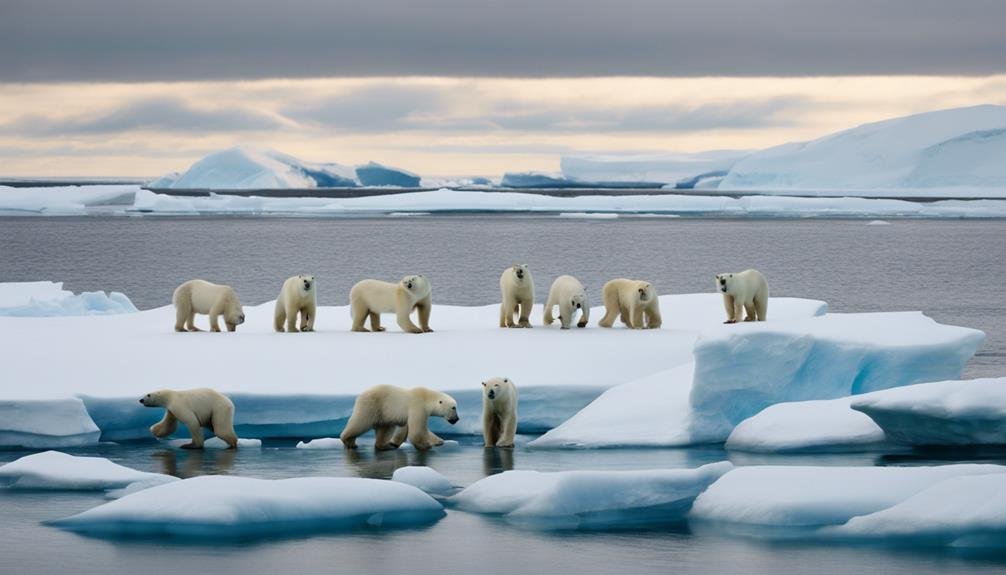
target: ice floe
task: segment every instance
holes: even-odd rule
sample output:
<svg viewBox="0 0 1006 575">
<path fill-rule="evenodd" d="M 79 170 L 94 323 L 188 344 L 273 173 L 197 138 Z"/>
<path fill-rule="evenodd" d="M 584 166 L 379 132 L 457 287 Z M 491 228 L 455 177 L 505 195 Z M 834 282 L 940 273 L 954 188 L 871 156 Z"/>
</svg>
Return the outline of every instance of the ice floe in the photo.
<svg viewBox="0 0 1006 575">
<path fill-rule="evenodd" d="M 134 484 L 141 484 L 146 487 L 177 481 L 177 478 L 167 475 L 143 472 L 119 465 L 107 459 L 98 457 L 79 457 L 56 451 L 47 451 L 23 457 L 0 467 L 0 486 L 11 489 L 57 490 L 80 491 L 97 491 L 122 489 Z"/>
<path fill-rule="evenodd" d="M 405 466 L 395 470 L 391 480 L 411 485 L 427 493 L 436 496 L 445 496 L 453 493 L 456 489 L 453 483 L 447 478 L 430 467 L 424 466 Z"/>
<path fill-rule="evenodd" d="M 43 282 L 0 283 L 0 316 L 28 317 L 90 315 L 129 313 L 138 311 L 127 296 L 119 292 L 85 292 L 78 294 L 62 289 L 62 282 Z"/>
</svg>

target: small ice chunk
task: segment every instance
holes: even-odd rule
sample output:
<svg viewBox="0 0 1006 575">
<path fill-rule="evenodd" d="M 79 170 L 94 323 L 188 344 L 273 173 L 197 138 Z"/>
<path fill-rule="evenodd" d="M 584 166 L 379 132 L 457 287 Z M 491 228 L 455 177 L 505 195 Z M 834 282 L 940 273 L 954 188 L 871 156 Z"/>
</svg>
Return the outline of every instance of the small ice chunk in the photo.
<svg viewBox="0 0 1006 575">
<path fill-rule="evenodd" d="M 862 450 L 876 447 L 884 442 L 885 436 L 883 430 L 867 416 L 850 408 L 850 403 L 855 397 L 837 399 L 779 403 L 768 407 L 757 414 L 743 421 L 734 428 L 726 442 L 727 449 L 756 452 L 824 452 Z"/>
<path fill-rule="evenodd" d="M 317 438 L 306 442 L 304 441 L 299 441 L 296 446 L 297 449 L 322 450 L 341 449 L 345 448 L 343 442 L 338 438 L 324 437 L 326 438 Z"/>
<path fill-rule="evenodd" d="M 392 481 L 396 481 L 414 486 L 431 495 L 447 495 L 455 491 L 455 487 L 450 480 L 430 467 L 424 466 L 409 466 L 396 469 L 393 474 Z"/>
</svg>

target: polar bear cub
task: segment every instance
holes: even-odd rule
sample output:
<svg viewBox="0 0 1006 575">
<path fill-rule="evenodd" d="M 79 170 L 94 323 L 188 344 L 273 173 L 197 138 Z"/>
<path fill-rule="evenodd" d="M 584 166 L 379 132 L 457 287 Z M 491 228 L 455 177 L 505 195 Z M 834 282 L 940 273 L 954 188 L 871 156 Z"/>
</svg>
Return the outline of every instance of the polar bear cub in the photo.
<svg viewBox="0 0 1006 575">
<path fill-rule="evenodd" d="M 449 395 L 423 387 L 408 389 L 390 385 L 378 385 L 365 391 L 356 399 L 352 413 L 340 437 L 346 448 L 356 448 L 356 438 L 374 428 L 376 437 L 375 447 L 379 450 L 397 449 L 407 438 L 416 449 L 425 450 L 444 443 L 442 439 L 428 430 L 428 418 L 432 416 L 442 417 L 452 425 L 459 420 L 456 401 Z"/>
<path fill-rule="evenodd" d="M 274 316 L 274 327 L 276 332 L 284 332 L 284 324 L 286 324 L 285 332 L 303 332 L 314 331 L 317 304 L 316 291 L 316 284 L 314 276 L 301 274 L 287 279 L 282 286 L 281 291 L 276 301 Z M 300 317 L 300 328 L 297 327 L 298 314 Z"/>
<path fill-rule="evenodd" d="M 360 281 L 351 288 L 350 299 L 352 322 L 352 331 L 364 332 L 368 331 L 363 324 L 369 316 L 372 331 L 378 332 L 386 330 L 380 324 L 380 314 L 394 312 L 399 326 L 403 331 L 411 333 L 421 333 L 434 331 L 428 326 L 432 305 L 431 287 L 427 279 L 421 275 L 404 276 L 399 283 L 393 283 L 370 279 Z M 419 327 L 411 321 L 410 314 L 414 309 L 418 311 Z"/>
<path fill-rule="evenodd" d="M 609 281 L 604 285 L 602 295 L 606 312 L 604 317 L 598 322 L 601 327 L 610 328 L 619 315 L 624 324 L 633 329 L 655 329 L 660 327 L 662 323 L 659 307 L 659 299 L 656 290 L 651 283 L 644 281 L 620 278 Z"/>
<path fill-rule="evenodd" d="M 483 382 L 483 408 L 482 423 L 485 447 L 513 447 L 517 423 L 518 392 L 513 382 L 507 378 L 501 378 L 497 377 Z"/>
<path fill-rule="evenodd" d="M 723 294 L 723 300 L 727 315 L 727 324 L 738 323 L 742 318 L 743 312 L 747 312 L 743 321 L 765 321 L 766 317 L 769 295 L 769 287 L 766 279 L 761 273 L 753 269 L 749 269 L 738 273 L 723 273 L 715 275 L 716 289 Z"/>
<path fill-rule="evenodd" d="M 555 279 L 550 289 L 544 312 L 543 323 L 547 326 L 553 323 L 553 307 L 559 305 L 559 318 L 562 329 L 570 329 L 574 314 L 580 311 L 580 319 L 576 327 L 585 328 L 589 320 L 589 305 L 587 304 L 585 288 L 574 276 L 562 275 Z"/>
<path fill-rule="evenodd" d="M 499 324 L 500 327 L 513 327 L 532 328 L 529 319 L 534 300 L 534 288 L 533 279 L 526 264 L 515 264 L 503 272 L 500 279 L 500 286 L 502 299 Z M 517 323 L 514 322 L 513 315 L 519 311 L 519 318 Z"/>
<path fill-rule="evenodd" d="M 240 302 L 233 288 L 229 286 L 216 284 L 200 279 L 195 279 L 183 283 L 175 289 L 172 300 L 176 310 L 176 316 L 175 331 L 200 331 L 194 324 L 195 313 L 208 314 L 212 332 L 220 332 L 218 317 L 222 315 L 228 331 L 232 332 L 236 331 L 236 327 L 245 321 L 245 316 Z"/>
<path fill-rule="evenodd" d="M 164 407 L 166 411 L 162 420 L 149 428 L 154 437 L 162 438 L 170 435 L 177 429 L 178 421 L 186 426 L 192 438 L 191 442 L 181 447 L 188 449 L 202 449 L 204 444 L 203 427 L 209 427 L 214 435 L 225 441 L 231 450 L 237 447 L 237 436 L 233 428 L 234 406 L 229 398 L 213 389 L 201 388 L 189 390 L 174 390 L 166 389 L 148 393 L 139 399 L 139 403 L 147 407 Z"/>
</svg>

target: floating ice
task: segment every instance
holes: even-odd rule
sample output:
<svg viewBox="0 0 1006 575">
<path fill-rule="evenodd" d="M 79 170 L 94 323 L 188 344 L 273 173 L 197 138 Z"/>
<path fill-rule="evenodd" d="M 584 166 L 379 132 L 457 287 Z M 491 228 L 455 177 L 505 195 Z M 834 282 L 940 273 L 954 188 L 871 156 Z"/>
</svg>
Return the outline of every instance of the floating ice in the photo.
<svg viewBox="0 0 1006 575">
<path fill-rule="evenodd" d="M 32 400 L 28 399 L 14 400 L 0 399 L 0 447 L 9 448 L 42 449 L 75 447 L 98 444 L 101 431 L 90 416 L 82 401 L 74 396 L 65 398 Z"/>
<path fill-rule="evenodd" d="M 355 174 L 361 185 L 366 186 L 380 186 L 403 187 L 408 188 L 419 187 L 421 178 L 416 174 L 400 169 L 388 167 L 374 162 L 369 163 L 355 168 Z"/>
<path fill-rule="evenodd" d="M 62 289 L 62 282 L 42 282 L 0 283 L 0 316 L 25 317 L 91 315 L 126 313 L 136 312 L 137 308 L 132 303 L 127 296 L 119 292 L 85 292 L 78 294 Z"/>
<path fill-rule="evenodd" d="M 860 451 L 878 447 L 885 441 L 885 434 L 877 424 L 867 416 L 850 408 L 853 397 L 835 399 L 778 403 L 741 422 L 733 429 L 726 442 L 727 449 L 757 452 L 813 452 Z"/>
<path fill-rule="evenodd" d="M 322 450 L 343 449 L 344 445 L 339 438 L 325 437 L 321 438 L 318 438 L 307 441 L 299 441 L 296 445 L 296 449 Z"/>
<path fill-rule="evenodd" d="M 729 462 L 719 462 L 692 469 L 644 470 L 638 471 L 565 471 L 561 472 L 509 471 L 480 480 L 451 498 L 449 502 L 461 510 L 480 513 L 503 515 L 510 522 L 534 528 L 549 529 L 603 529 L 648 527 L 681 523 L 697 495 L 732 467 Z"/>
<path fill-rule="evenodd" d="M 879 392 L 852 399 L 851 408 L 867 415 L 883 429 L 890 441 L 915 445 L 957 445 L 1006 444 L 1006 378 L 990 378 L 986 379 L 933 382 Z"/>
<path fill-rule="evenodd" d="M 668 184 L 683 189 L 695 188 L 704 180 L 722 177 L 740 159 L 752 152 L 747 151 L 727 150 L 719 150 L 696 153 L 682 153 L 635 155 L 593 155 L 563 156 L 560 162 L 563 175 L 570 180 L 601 182 L 654 182 Z"/>
<path fill-rule="evenodd" d="M 455 487 L 450 480 L 430 467 L 424 466 L 406 466 L 395 470 L 391 480 L 411 485 L 427 493 L 436 496 L 443 496 L 451 494 L 455 491 Z"/>
<path fill-rule="evenodd" d="M 69 186 L 28 188 L 0 186 L 0 213 L 7 215 L 85 215 L 89 208 L 112 205 L 126 207 L 133 203 L 135 194 L 141 189 L 136 185 L 87 185 L 85 186 Z"/>
<path fill-rule="evenodd" d="M 168 187 L 174 189 L 275 189 L 329 187 L 353 187 L 357 185 L 352 169 L 336 164 L 317 164 L 304 162 L 294 157 L 274 150 L 249 147 L 236 147 L 209 154 L 195 163 L 184 173 L 173 180 Z"/>
<path fill-rule="evenodd" d="M 116 464 L 106 458 L 92 457 L 78 457 L 56 451 L 48 451 L 23 457 L 0 467 L 0 486 L 17 489 L 56 490 L 74 490 L 87 491 L 120 489 L 135 484 L 141 484 L 146 487 L 177 481 L 175 477 L 161 474 L 142 472 Z"/>
<path fill-rule="evenodd" d="M 228 449 L 229 447 L 225 441 L 218 437 L 210 437 L 204 441 L 204 449 Z M 238 448 L 259 448 L 263 445 L 261 439 L 238 438 Z M 172 439 L 163 442 L 171 447 L 176 448 L 180 448 L 184 445 L 190 443 L 191 439 Z"/>
<path fill-rule="evenodd" d="M 200 476 L 144 490 L 52 523 L 65 529 L 101 536 L 157 537 L 165 535 L 183 538 L 210 538 L 254 536 L 285 536 L 292 533 L 340 531 L 363 528 L 420 526 L 434 523 L 445 515 L 442 505 L 417 488 L 397 482 L 373 479 L 320 477 L 268 480 L 229 476 Z"/>
</svg>

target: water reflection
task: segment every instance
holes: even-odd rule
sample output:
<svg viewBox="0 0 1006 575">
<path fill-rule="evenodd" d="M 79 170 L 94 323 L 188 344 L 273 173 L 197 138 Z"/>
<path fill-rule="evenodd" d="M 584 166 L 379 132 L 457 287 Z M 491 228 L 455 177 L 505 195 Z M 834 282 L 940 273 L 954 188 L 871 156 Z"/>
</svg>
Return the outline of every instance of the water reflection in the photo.
<svg viewBox="0 0 1006 575">
<path fill-rule="evenodd" d="M 158 461 L 162 473 L 185 479 L 202 475 L 210 475 L 227 474 L 233 469 L 238 450 L 187 450 L 182 453 L 173 449 L 160 449 L 152 453 L 152 457 Z"/>
<path fill-rule="evenodd" d="M 495 474 L 514 469 L 514 449 L 487 447 L 483 449 L 483 472 L 486 477 Z"/>
</svg>

